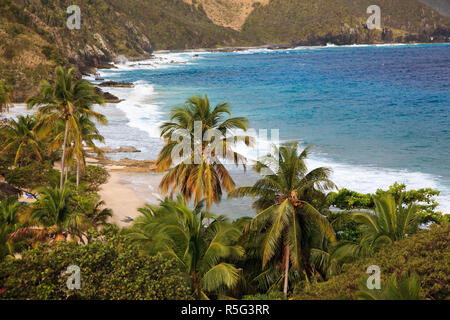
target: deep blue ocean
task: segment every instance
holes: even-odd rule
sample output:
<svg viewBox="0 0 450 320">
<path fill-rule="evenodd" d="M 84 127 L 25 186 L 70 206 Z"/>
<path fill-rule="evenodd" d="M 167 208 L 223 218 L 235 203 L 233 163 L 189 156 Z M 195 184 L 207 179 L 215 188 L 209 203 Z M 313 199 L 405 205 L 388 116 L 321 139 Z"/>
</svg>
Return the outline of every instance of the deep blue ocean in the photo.
<svg viewBox="0 0 450 320">
<path fill-rule="evenodd" d="M 433 187 L 441 190 L 441 209 L 450 213 L 450 44 L 426 45 L 347 46 L 306 47 L 289 50 L 252 50 L 230 53 L 206 53 L 202 52 L 157 54 L 155 59 L 143 62 L 119 65 L 117 69 L 100 71 L 105 80 L 136 82 L 135 89 L 112 89 L 108 91 L 127 100 L 117 105 L 109 105 L 104 111 L 110 120 L 110 126 L 100 128 L 110 146 L 133 145 L 144 151 L 133 156 L 137 158 L 155 159 L 162 145 L 158 127 L 166 119 L 171 108 L 184 102 L 188 96 L 207 93 L 212 103 L 227 101 L 231 103 L 233 116 L 246 116 L 252 128 L 279 129 L 281 141 L 298 140 L 304 145 L 311 144 L 315 147 L 310 166 L 326 165 L 334 169 L 334 179 L 338 186 L 371 193 L 378 188 L 386 188 L 395 181 L 406 183 L 409 188 Z M 249 183 L 255 179 L 254 175 L 235 171 L 236 179 L 240 185 Z"/>
</svg>

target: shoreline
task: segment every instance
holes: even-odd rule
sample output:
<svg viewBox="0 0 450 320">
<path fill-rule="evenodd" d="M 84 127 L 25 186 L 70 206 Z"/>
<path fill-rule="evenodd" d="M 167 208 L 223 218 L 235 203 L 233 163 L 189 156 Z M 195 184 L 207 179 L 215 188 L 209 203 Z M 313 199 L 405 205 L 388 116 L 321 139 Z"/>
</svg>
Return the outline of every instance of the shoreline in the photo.
<svg viewBox="0 0 450 320">
<path fill-rule="evenodd" d="M 116 224 L 121 227 L 128 227 L 134 219 L 140 215 L 137 209 L 143 207 L 146 203 L 153 204 L 158 204 L 158 198 L 149 194 L 145 195 L 129 185 L 133 183 L 134 174 L 129 172 L 120 172 L 110 168 L 111 169 L 107 169 L 110 175 L 108 182 L 100 187 L 99 195 L 105 203 L 105 208 L 109 208 L 113 211 L 113 215 L 108 221 Z M 149 185 L 157 189 L 159 182 L 155 179 L 149 182 Z"/>
<path fill-rule="evenodd" d="M 108 159 L 88 158 L 86 159 L 89 165 L 101 166 L 107 170 L 110 176 L 109 180 L 104 185 L 100 186 L 99 194 L 101 198 L 105 203 L 104 207 L 112 210 L 113 214 L 109 221 L 116 224 L 121 227 L 130 226 L 133 219 L 140 215 L 137 209 L 142 207 L 147 203 L 158 204 L 159 198 L 150 192 L 145 191 L 149 189 L 158 190 L 160 179 L 158 175 L 154 173 L 154 161 L 150 160 L 133 160 L 125 158 L 118 161 Z M 134 182 L 146 174 L 152 175 L 155 179 L 145 179 L 139 184 Z M 141 188 L 132 188 L 135 184 Z"/>
<path fill-rule="evenodd" d="M 330 47 L 345 47 L 352 46 L 356 47 L 361 46 L 375 46 L 392 45 L 394 46 L 407 45 L 444 44 L 450 44 L 450 42 L 417 42 L 399 43 L 382 42 L 378 43 L 364 43 L 342 44 L 340 45 L 331 43 L 323 45 L 312 44 L 310 45 L 277 44 L 267 44 L 256 46 L 231 46 L 215 48 L 203 48 L 181 49 L 167 49 L 155 50 L 152 54 L 184 53 L 207 52 L 215 53 L 220 52 L 235 52 L 242 51 L 259 49 L 278 50 L 285 50 L 303 47 L 326 47 L 330 45 Z M 149 60 L 143 57 L 142 60 L 137 60 L 134 58 L 126 58 L 131 62 Z"/>
</svg>

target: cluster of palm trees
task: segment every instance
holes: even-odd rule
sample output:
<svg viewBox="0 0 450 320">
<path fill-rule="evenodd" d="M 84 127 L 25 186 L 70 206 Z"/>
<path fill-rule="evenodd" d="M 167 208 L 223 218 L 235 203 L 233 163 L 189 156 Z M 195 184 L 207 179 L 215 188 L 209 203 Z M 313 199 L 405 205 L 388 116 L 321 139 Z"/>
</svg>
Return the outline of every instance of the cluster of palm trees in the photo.
<svg viewBox="0 0 450 320">
<path fill-rule="evenodd" d="M 93 206 L 92 212 L 82 212 L 76 208 L 73 191 L 68 184 L 69 169 L 76 167 L 76 185 L 79 186 L 82 173 L 86 165 L 86 146 L 98 154 L 103 153 L 94 143 L 104 141 L 93 120 L 103 124 L 107 123 L 105 116 L 93 110 L 93 104 L 104 104 L 103 98 L 95 93 L 93 86 L 88 81 L 75 79 L 74 70 L 56 67 L 53 83 L 45 81 L 41 86 L 39 94 L 27 100 L 29 108 L 37 107 L 37 113 L 12 119 L 0 130 L 3 147 L 0 152 L 2 156 L 12 156 L 12 166 L 19 167 L 46 160 L 54 161 L 59 158 L 58 152 L 61 151 L 60 181 L 59 186 L 38 189 L 39 197 L 37 202 L 30 206 L 19 205 L 17 200 L 11 202 L 7 199 L 2 202 L 1 237 L 6 237 L 2 243 L 7 245 L 11 254 L 11 244 L 25 238 L 37 241 L 57 240 L 70 238 L 83 242 L 86 238 L 86 232 L 89 228 L 104 224 L 112 212 L 108 209 L 101 209 L 104 203 L 100 202 Z M 0 84 L 1 102 L 3 107 L 10 102 L 3 84 Z"/>
<path fill-rule="evenodd" d="M 237 284 L 242 271 L 238 271 L 234 265 L 225 261 L 238 260 L 244 253 L 237 240 L 250 233 L 253 239 L 260 239 L 258 251 L 260 278 L 274 273 L 278 284 L 282 278 L 284 294 L 288 294 L 288 281 L 291 268 L 301 274 L 310 275 L 313 271 L 310 258 L 314 242 L 333 242 L 335 238 L 334 231 L 326 218 L 312 204 L 313 199 L 325 196 L 324 191 L 335 186 L 329 179 L 330 170 L 326 168 L 317 168 L 309 172 L 304 161 L 310 152 L 309 147 L 299 153 L 297 143 L 286 144 L 274 150 L 279 154 L 279 170 L 258 180 L 254 186 L 238 188 L 219 157 L 204 157 L 205 150 L 214 148 L 209 141 L 201 141 L 200 155 L 191 152 L 183 157 L 198 157 L 201 161 L 179 162 L 175 164 L 171 161 L 176 142 L 172 138 L 177 131 L 189 133 L 193 142 L 195 122 L 202 122 L 202 136 L 211 128 L 221 132 L 220 147 L 232 154 L 237 166 L 243 158 L 226 143 L 230 140 L 228 129 L 248 130 L 248 120 L 244 118 L 231 118 L 228 104 L 224 103 L 211 107 L 208 98 L 196 96 L 188 99 L 185 105 L 172 110 L 171 121 L 163 124 L 161 136 L 167 141 L 158 158 L 157 165 L 161 171 L 167 171 L 160 184 L 162 191 L 172 197 L 175 192 L 180 192 L 176 202 L 166 199 L 157 207 L 148 206 L 142 209 L 143 216 L 137 220 L 132 229 L 130 237 L 139 244 L 143 250 L 152 253 L 156 251 L 176 257 L 191 276 L 196 295 L 206 297 L 208 292 L 226 288 L 231 289 Z M 200 210 L 204 202 L 208 211 L 213 203 L 218 203 L 222 198 L 224 189 L 230 197 L 252 196 L 257 198 L 254 205 L 258 212 L 256 217 L 240 228 L 233 227 L 224 219 Z M 259 174 L 263 169 L 270 170 L 274 157 L 268 156 L 257 163 L 254 168 Z M 195 208 L 190 211 L 185 205 L 192 200 Z M 245 139 L 250 146 L 251 139 Z"/>
<path fill-rule="evenodd" d="M 226 296 L 238 287 L 256 287 L 265 291 L 282 290 L 286 298 L 297 282 L 308 282 L 312 276 L 324 279 L 338 271 L 342 263 L 360 257 L 374 255 L 384 244 L 403 239 L 418 229 L 417 210 L 415 205 L 405 206 L 388 194 L 375 197 L 375 212 L 355 212 L 350 215 L 362 231 L 362 238 L 356 243 L 337 241 L 335 232 L 321 204 L 325 203 L 327 191 L 337 187 L 330 179 L 331 170 L 323 167 L 308 170 L 305 161 L 311 152 L 311 147 L 300 150 L 297 141 L 273 147 L 277 157 L 269 155 L 259 160 L 253 168 L 261 177 L 254 185 L 238 188 L 219 155 L 227 154 L 237 166 L 242 163 L 245 171 L 245 158 L 234 150 L 229 142 L 243 137 L 229 135 L 234 129 L 248 130 L 248 119 L 241 117 L 231 117 L 229 105 L 225 102 L 212 107 L 207 96 L 189 98 L 184 105 L 173 110 L 169 121 L 161 125 L 161 136 L 166 142 L 157 159 L 157 168 L 165 173 L 159 187 L 168 197 L 157 206 L 147 205 L 139 210 L 142 214 L 125 232 L 143 254 L 160 254 L 173 258 L 191 279 L 194 296 L 201 299 Z M 29 108 L 36 107 L 38 112 L 30 116 L 20 116 L 1 129 L 3 147 L 0 153 L 13 155 L 12 165 L 20 167 L 34 161 L 41 161 L 61 151 L 61 168 L 59 186 L 39 189 L 40 199 L 30 207 L 8 199 L 2 201 L 0 207 L 0 257 L 14 252 L 14 243 L 20 243 L 21 239 L 36 241 L 74 240 L 81 242 L 89 241 L 87 230 L 103 226 L 112 213 L 100 201 L 88 210 L 77 208 L 74 193 L 67 182 L 70 169 L 76 166 L 76 184 L 79 185 L 82 172 L 85 167 L 86 146 L 101 154 L 94 142 L 103 140 L 92 119 L 104 124 L 108 122 L 103 115 L 93 110 L 93 104 L 104 104 L 87 81 L 74 79 L 74 70 L 57 67 L 53 83 L 44 82 L 38 95 L 27 100 Z M 232 222 L 209 211 L 213 204 L 221 201 L 225 192 L 229 198 L 253 197 L 257 216 Z M 177 149 L 178 140 L 174 136 L 188 134 L 193 152 L 186 154 Z M 196 141 L 196 123 L 201 123 L 201 138 L 211 129 L 221 133 L 212 141 Z M 0 103 L 3 108 L 9 104 L 8 89 L 0 82 Z M 251 138 L 244 136 L 247 146 L 252 144 Z M 174 153 L 183 161 L 175 162 L 173 158 Z"/>
<path fill-rule="evenodd" d="M 192 161 L 174 163 L 172 156 L 178 142 L 173 133 L 188 134 L 193 145 L 195 122 L 202 122 L 202 134 L 213 128 L 222 133 L 220 139 L 221 147 L 229 152 L 234 152 L 228 144 L 227 129 L 240 129 L 247 130 L 248 122 L 246 118 L 225 118 L 230 115 L 229 105 L 221 103 L 212 108 L 207 97 L 196 96 L 187 100 L 186 104 L 173 110 L 169 122 L 163 123 L 161 135 L 166 143 L 159 155 L 157 163 L 159 169 L 166 172 L 159 186 L 168 197 L 157 206 L 148 205 L 140 210 L 142 214 L 127 232 L 130 239 L 137 243 L 142 252 L 149 254 L 161 253 L 177 260 L 184 271 L 191 276 L 196 298 L 206 298 L 212 294 L 218 296 L 225 295 L 238 286 L 248 286 L 252 283 L 257 283 L 267 291 L 282 289 L 286 298 L 290 287 L 290 282 L 306 281 L 313 276 L 321 276 L 324 280 L 339 269 L 338 265 L 343 261 L 375 253 L 383 243 L 399 240 L 417 230 L 416 207 L 412 205 L 406 208 L 389 194 L 375 199 L 376 207 L 375 212 L 352 213 L 351 218 L 359 224 L 364 236 L 359 243 L 337 242 L 335 232 L 326 215 L 321 213 L 318 203 L 325 203 L 327 191 L 336 187 L 330 179 L 331 170 L 323 167 L 308 170 L 305 162 L 311 151 L 310 145 L 300 152 L 298 142 L 287 143 L 273 149 L 279 157 L 269 155 L 259 160 L 254 167 L 255 172 L 264 175 L 252 186 L 235 188 L 235 183 L 219 157 L 204 156 L 206 151 L 217 148 L 217 144 L 211 146 L 209 141 L 202 141 L 199 149 L 193 153 L 176 155 Z M 256 216 L 231 223 L 221 216 L 215 216 L 208 212 L 212 204 L 220 202 L 225 190 L 230 198 L 245 197 L 255 197 L 253 205 L 257 212 Z M 236 152 L 234 156 L 236 166 L 243 157 Z M 192 210 L 187 207 L 191 200 L 194 206 Z M 194 157 L 202 161 L 192 162 Z M 176 200 L 171 199 L 178 192 Z"/>
<path fill-rule="evenodd" d="M 39 95 L 28 99 L 27 103 L 30 108 L 37 107 L 40 116 L 36 128 L 42 128 L 42 134 L 47 134 L 55 128 L 64 130 L 57 130 L 58 134 L 52 137 L 50 144 L 51 148 L 61 147 L 62 151 L 61 164 L 60 189 L 62 189 L 64 182 L 65 172 L 69 168 L 70 160 L 75 160 L 77 167 L 77 185 L 79 184 L 80 176 L 80 168 L 85 168 L 85 158 L 84 143 L 88 145 L 92 144 L 93 140 L 102 140 L 94 124 L 90 119 L 93 118 L 100 123 L 107 124 L 107 120 L 105 116 L 93 110 L 93 104 L 104 104 L 103 98 L 96 93 L 92 85 L 86 80 L 74 80 L 73 69 L 66 70 L 62 67 L 57 67 L 55 74 L 55 78 L 54 83 L 44 82 L 41 87 Z"/>
</svg>

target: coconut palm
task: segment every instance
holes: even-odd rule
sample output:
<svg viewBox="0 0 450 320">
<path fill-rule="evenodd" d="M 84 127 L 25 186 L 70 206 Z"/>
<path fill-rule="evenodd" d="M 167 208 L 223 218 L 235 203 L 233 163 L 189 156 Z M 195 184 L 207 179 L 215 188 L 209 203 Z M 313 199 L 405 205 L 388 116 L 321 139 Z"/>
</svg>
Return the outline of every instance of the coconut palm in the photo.
<svg viewBox="0 0 450 320">
<path fill-rule="evenodd" d="M 88 147 L 99 156 L 103 156 L 103 151 L 95 145 L 95 141 L 104 142 L 104 137 L 99 132 L 94 122 L 90 120 L 88 116 L 82 114 L 78 116 L 78 130 L 74 132 L 70 131 L 68 135 L 68 141 L 72 141 L 67 147 L 65 163 L 66 162 L 68 167 L 71 167 L 74 161 L 76 162 L 76 185 L 79 186 L 81 175 L 81 171 L 85 169 L 86 163 L 85 159 L 86 155 L 85 147 Z M 52 149 L 57 148 L 62 145 L 64 137 L 64 123 L 59 122 L 58 129 L 59 127 L 59 135 L 58 133 L 50 146 Z"/>
<path fill-rule="evenodd" d="M 221 103 L 212 108 L 207 96 L 203 97 L 195 96 L 188 99 L 184 106 L 172 110 L 170 121 L 165 123 L 161 126 L 161 135 L 165 140 L 165 144 L 158 157 L 157 166 L 160 171 L 167 171 L 160 184 L 160 188 L 164 194 L 168 194 L 172 197 L 175 191 L 179 190 L 188 202 L 194 198 L 194 204 L 198 204 L 204 198 L 207 209 L 211 208 L 213 202 L 217 203 L 221 200 L 223 189 L 228 192 L 234 189 L 235 183 L 223 163 L 224 157 L 231 158 L 236 165 L 245 161 L 244 157 L 234 152 L 228 142 L 231 135 L 236 139 L 244 139 L 248 146 L 251 142 L 248 137 L 234 136 L 226 131 L 236 129 L 247 130 L 248 120 L 242 117 L 224 118 L 231 115 L 228 103 Z M 192 152 L 185 154 L 177 152 L 178 141 L 175 137 L 180 135 L 189 139 Z M 210 141 L 201 141 L 212 129 L 219 135 Z M 201 123 L 201 137 L 196 137 L 195 132 L 195 123 Z M 177 164 L 172 157 L 174 153 L 182 157 Z"/>
<path fill-rule="evenodd" d="M 238 271 L 232 264 L 226 263 L 225 259 L 241 257 L 244 253 L 243 248 L 235 244 L 241 233 L 240 230 L 229 223 L 222 217 L 215 217 L 203 210 L 204 201 L 199 202 L 193 210 L 189 209 L 183 197 L 179 195 L 176 200 L 166 198 L 159 206 L 147 205 L 139 210 L 143 215 L 136 219 L 128 235 L 139 247 L 144 252 L 150 254 L 158 253 L 175 259 L 181 267 L 191 278 L 195 297 L 207 299 L 209 293 L 217 293 L 228 288 L 235 286 L 239 278 Z M 210 225 L 206 225 L 204 220 L 208 217 L 214 220 Z"/>
<path fill-rule="evenodd" d="M 402 196 L 398 201 L 390 194 L 386 193 L 379 196 L 374 196 L 375 210 L 372 212 L 356 212 L 352 214 L 352 218 L 360 226 L 362 233 L 362 237 L 359 243 L 343 243 L 335 252 L 334 257 L 339 260 L 351 259 L 356 257 L 369 256 L 373 255 L 382 245 L 387 244 L 404 239 L 409 235 L 414 233 L 418 230 L 419 220 L 418 209 L 416 205 L 411 204 L 406 207 L 402 205 L 403 201 Z"/>
<path fill-rule="evenodd" d="M 63 120 L 65 125 L 64 136 L 62 147 L 60 189 L 63 189 L 66 152 L 69 141 L 68 140 L 69 132 L 72 132 L 72 138 L 76 143 L 80 143 L 81 139 L 79 136 L 80 128 L 78 117 L 83 114 L 94 118 L 101 123 L 107 124 L 106 118 L 101 114 L 92 110 L 92 104 L 104 104 L 103 98 L 96 94 L 94 88 L 88 81 L 82 80 L 74 81 L 74 70 L 70 68 L 67 72 L 63 67 L 57 67 L 55 71 L 55 78 L 54 83 L 44 82 L 41 86 L 39 95 L 31 98 L 27 101 L 29 107 L 33 107 L 38 106 L 38 111 L 42 116 L 41 123 L 46 129 L 50 130 L 58 120 Z"/>
<path fill-rule="evenodd" d="M 6 139 L 6 146 L 2 149 L 1 153 L 14 152 L 14 164 L 19 166 L 23 159 L 23 155 L 30 152 L 40 160 L 42 160 L 42 156 L 40 148 L 39 139 L 36 133 L 35 129 L 37 122 L 36 116 L 19 116 L 17 120 L 11 119 L 9 120 L 8 125 L 2 128 L 2 134 Z"/>
<path fill-rule="evenodd" d="M 11 99 L 11 95 L 12 89 L 9 85 L 7 85 L 5 81 L 0 81 L 0 113 L 2 113 L 6 110 L 8 112 L 10 107 L 12 107 Z"/>
<path fill-rule="evenodd" d="M 72 194 L 69 187 L 66 183 L 61 190 L 59 187 L 51 188 L 41 188 L 39 191 L 40 199 L 33 204 L 32 215 L 34 222 L 34 226 L 20 228 L 11 235 L 11 240 L 17 240 L 32 237 L 33 241 L 60 240 L 65 240 L 69 234 L 74 235 L 78 234 L 78 230 L 83 224 L 83 215 L 72 210 L 71 204 Z"/>
<path fill-rule="evenodd" d="M 259 212 L 250 225 L 251 231 L 256 231 L 264 234 L 261 246 L 262 268 L 264 269 L 268 263 L 274 259 L 281 265 L 284 271 L 283 280 L 284 278 L 283 290 L 287 297 L 289 272 L 290 267 L 296 270 L 302 269 L 305 275 L 311 274 L 313 270 L 310 263 L 311 247 L 314 237 L 322 238 L 327 241 L 335 241 L 335 235 L 333 229 L 324 216 L 311 204 L 312 200 L 325 197 L 322 191 L 335 187 L 329 179 L 330 169 L 320 167 L 308 172 L 305 161 L 310 153 L 311 147 L 306 148 L 298 154 L 298 143 L 286 143 L 279 148 L 274 147 L 279 157 L 269 155 L 259 161 L 255 167 L 256 173 L 269 172 L 278 167 L 277 171 L 267 175 L 256 182 L 253 186 L 237 188 L 229 194 L 229 197 L 240 197 L 249 196 L 258 198 L 253 205 Z"/>
</svg>

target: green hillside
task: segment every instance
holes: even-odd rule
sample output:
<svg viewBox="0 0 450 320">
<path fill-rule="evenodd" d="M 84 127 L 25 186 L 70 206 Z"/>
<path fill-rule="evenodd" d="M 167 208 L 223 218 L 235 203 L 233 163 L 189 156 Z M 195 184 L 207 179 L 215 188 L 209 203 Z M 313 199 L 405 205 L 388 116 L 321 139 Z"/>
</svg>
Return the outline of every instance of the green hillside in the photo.
<svg viewBox="0 0 450 320">
<path fill-rule="evenodd" d="M 450 19 L 440 15 L 428 6 L 416 0 L 335 0 L 331 1 L 325 0 L 317 0 L 313 2 L 308 0 L 273 0 L 266 6 L 258 6 L 247 19 L 243 31 L 247 36 L 260 42 L 267 42 L 317 44 L 329 41 L 338 44 L 377 42 L 377 41 L 390 42 L 402 42 L 413 40 L 426 42 L 430 41 L 430 37 L 439 27 L 448 28 L 450 24 Z M 380 31 L 376 32 L 367 30 L 365 26 L 368 16 L 365 12 L 369 6 L 374 4 L 381 7 L 382 26 L 385 30 L 384 34 Z M 387 33 L 392 35 L 387 37 Z"/>
<path fill-rule="evenodd" d="M 208 17 L 200 3 L 196 1 L 189 4 L 181 0 L 0 0 L 0 80 L 5 80 L 15 88 L 14 100 L 22 101 L 35 91 L 40 81 L 50 77 L 55 65 L 75 66 L 80 76 L 82 72 L 93 72 L 94 68 L 107 67 L 109 62 L 119 55 L 130 57 L 148 57 L 153 50 L 198 48 L 225 46 L 260 45 L 270 43 L 305 44 L 312 45 L 330 42 L 338 44 L 385 42 L 434 41 L 447 41 L 450 36 L 450 18 L 441 15 L 430 7 L 416 0 L 271 0 L 267 5 L 255 4 L 255 8 L 247 18 L 241 32 L 214 24 Z M 364 26 L 367 19 L 366 9 L 371 3 L 381 6 L 383 31 L 370 31 Z M 81 7 L 82 21 L 81 30 L 69 30 L 66 26 L 68 15 L 65 8 L 75 3 Z"/>
<path fill-rule="evenodd" d="M 22 100 L 34 90 L 41 79 L 48 77 L 56 64 L 74 65 L 81 71 L 91 71 L 91 67 L 101 67 L 118 55 L 124 55 L 130 57 L 148 56 L 154 49 L 179 49 L 205 47 L 213 47 L 217 45 L 232 45 L 238 35 L 236 31 L 215 25 L 210 21 L 202 10 L 186 4 L 181 0 L 126 0 L 76 0 L 0 0 L 0 79 L 5 79 L 16 88 L 15 100 Z M 69 30 L 66 26 L 67 17 L 66 8 L 75 2 L 81 8 L 82 20 L 81 30 Z"/>
<path fill-rule="evenodd" d="M 450 16 L 450 1 L 446 0 L 419 0 L 422 2 L 429 5 L 431 7 L 443 15 L 448 16 Z"/>
</svg>

